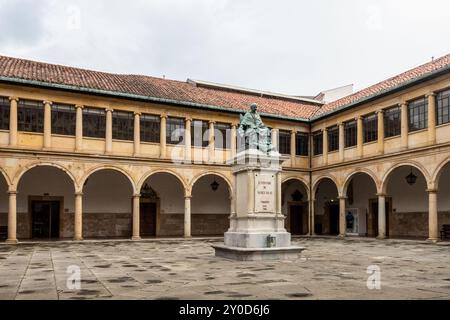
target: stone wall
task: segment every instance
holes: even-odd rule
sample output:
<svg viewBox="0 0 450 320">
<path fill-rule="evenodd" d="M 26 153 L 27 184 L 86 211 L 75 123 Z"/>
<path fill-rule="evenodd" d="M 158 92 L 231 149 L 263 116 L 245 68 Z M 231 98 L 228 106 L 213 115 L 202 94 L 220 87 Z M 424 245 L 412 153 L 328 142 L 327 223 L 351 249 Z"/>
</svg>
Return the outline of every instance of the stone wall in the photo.
<svg viewBox="0 0 450 320">
<path fill-rule="evenodd" d="M 229 229 L 229 214 L 192 214 L 191 219 L 191 234 L 194 236 L 215 236 L 217 235 L 222 236 Z M 184 236 L 184 214 L 161 214 L 159 217 L 159 223 L 160 227 L 158 236 Z"/>
<path fill-rule="evenodd" d="M 406 213 L 400 212 L 396 212 L 389 215 L 389 237 L 413 237 L 428 238 L 429 234 L 428 225 L 428 212 L 410 212 Z M 450 224 L 450 212 L 440 212 L 438 218 L 439 230 L 441 230 L 443 224 Z"/>
</svg>

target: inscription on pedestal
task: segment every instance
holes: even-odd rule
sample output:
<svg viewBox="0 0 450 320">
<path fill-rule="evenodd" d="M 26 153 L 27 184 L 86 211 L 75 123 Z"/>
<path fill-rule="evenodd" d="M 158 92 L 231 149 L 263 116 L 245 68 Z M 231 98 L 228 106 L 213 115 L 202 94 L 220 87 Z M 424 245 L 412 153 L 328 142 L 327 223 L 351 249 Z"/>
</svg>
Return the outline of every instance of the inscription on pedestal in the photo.
<svg viewBox="0 0 450 320">
<path fill-rule="evenodd" d="M 255 176 L 255 213 L 275 213 L 275 196 L 274 192 L 275 176 L 276 175 L 272 174 L 257 173 Z"/>
</svg>

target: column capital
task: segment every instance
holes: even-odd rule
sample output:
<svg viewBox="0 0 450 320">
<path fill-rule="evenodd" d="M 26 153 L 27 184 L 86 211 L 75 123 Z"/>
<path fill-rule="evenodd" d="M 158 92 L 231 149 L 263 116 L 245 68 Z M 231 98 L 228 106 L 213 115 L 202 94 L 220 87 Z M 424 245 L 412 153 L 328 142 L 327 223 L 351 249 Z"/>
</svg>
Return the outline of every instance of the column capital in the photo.
<svg viewBox="0 0 450 320">
<path fill-rule="evenodd" d="M 140 198 L 141 196 L 141 194 L 139 193 L 135 193 L 137 194 L 133 194 L 133 198 Z"/>
<path fill-rule="evenodd" d="M 342 200 L 346 200 L 347 198 L 347 196 L 340 196 L 338 197 L 337 198 L 337 199 Z"/>
<path fill-rule="evenodd" d="M 295 135 L 296 134 L 298 133 L 298 129 L 291 129 L 291 134 Z"/>
<path fill-rule="evenodd" d="M 168 117 L 169 116 L 165 113 L 164 113 L 160 115 L 160 118 L 163 119 L 167 119 Z"/>
<path fill-rule="evenodd" d="M 211 124 L 214 125 L 216 124 L 216 121 L 214 120 L 209 120 L 208 124 L 209 123 L 210 126 Z"/>
<path fill-rule="evenodd" d="M 52 101 L 44 100 L 43 103 L 45 105 L 50 105 L 50 106 L 54 103 Z"/>
<path fill-rule="evenodd" d="M 384 109 L 379 109 L 374 112 L 377 114 L 384 114 L 385 110 L 384 112 Z"/>
<path fill-rule="evenodd" d="M 8 191 L 8 193 L 7 191 L 8 195 L 16 195 L 19 193 L 16 191 Z"/>
<path fill-rule="evenodd" d="M 436 188 L 429 188 L 431 189 L 426 189 L 426 192 L 430 194 L 430 193 L 433 194 L 434 193 L 438 193 L 438 189 Z"/>
<path fill-rule="evenodd" d="M 320 131 L 322 131 L 322 133 L 327 133 L 328 131 L 328 127 L 324 128 Z"/>
<path fill-rule="evenodd" d="M 75 105 L 75 108 L 78 109 L 83 109 L 86 107 L 83 105 Z"/>
<path fill-rule="evenodd" d="M 194 119 L 190 116 L 186 116 L 185 119 L 186 123 L 188 121 L 192 122 L 193 120 Z"/>
<path fill-rule="evenodd" d="M 186 195 L 188 196 L 184 196 L 185 200 L 190 200 L 194 197 L 191 195 Z"/>
<path fill-rule="evenodd" d="M 361 115 L 359 115 L 355 117 L 355 120 L 358 121 L 363 119 L 363 116 Z"/>
<path fill-rule="evenodd" d="M 239 125 L 239 123 L 231 123 L 231 127 L 232 129 L 236 129 Z"/>
<path fill-rule="evenodd" d="M 14 96 L 10 97 L 9 96 L 9 101 L 14 101 L 19 102 L 19 98 Z"/>
<path fill-rule="evenodd" d="M 407 107 L 408 105 L 409 104 L 405 101 L 403 101 L 399 103 L 400 107 Z"/>
<path fill-rule="evenodd" d="M 344 126 L 344 121 L 339 121 L 339 123 L 338 121 L 336 125 L 339 127 L 340 127 Z"/>
<path fill-rule="evenodd" d="M 139 111 L 135 111 L 134 114 L 134 116 L 141 116 L 142 114 L 143 113 Z"/>
<path fill-rule="evenodd" d="M 113 109 L 108 107 L 109 108 L 105 108 L 105 112 L 111 112 L 111 114 L 114 110 Z"/>
<path fill-rule="evenodd" d="M 85 194 L 82 192 L 75 192 L 75 196 L 82 196 Z"/>
<path fill-rule="evenodd" d="M 436 93 L 434 92 L 430 92 L 426 94 L 425 97 L 427 98 L 431 97 L 435 97 L 436 95 Z"/>
<path fill-rule="evenodd" d="M 376 196 L 379 197 L 385 197 L 388 195 L 384 193 L 377 193 Z"/>
</svg>

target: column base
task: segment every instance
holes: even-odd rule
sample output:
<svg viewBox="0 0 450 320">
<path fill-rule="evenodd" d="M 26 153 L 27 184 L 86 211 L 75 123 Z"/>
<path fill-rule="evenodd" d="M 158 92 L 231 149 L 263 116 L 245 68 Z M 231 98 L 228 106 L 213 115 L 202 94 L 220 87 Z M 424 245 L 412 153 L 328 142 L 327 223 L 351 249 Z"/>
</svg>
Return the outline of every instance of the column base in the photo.
<svg viewBox="0 0 450 320">
<path fill-rule="evenodd" d="M 339 236 L 338 234 L 338 239 L 345 239 L 346 235 L 344 235 L 340 234 Z"/>
<path fill-rule="evenodd" d="M 380 240 L 384 240 L 388 237 L 384 236 L 377 236 L 376 239 Z"/>
<path fill-rule="evenodd" d="M 82 237 L 80 238 L 74 238 L 73 241 L 78 242 L 80 242 L 84 240 Z"/>
<path fill-rule="evenodd" d="M 10 244 L 18 244 L 18 240 L 16 239 L 14 239 L 10 240 L 12 239 L 7 239 L 5 242 L 5 243 Z"/>
<path fill-rule="evenodd" d="M 134 236 L 130 239 L 133 241 L 137 241 L 141 240 L 141 237 L 139 236 Z"/>
<path fill-rule="evenodd" d="M 428 238 L 427 241 L 429 242 L 436 243 L 440 242 L 440 239 L 438 238 Z"/>
</svg>

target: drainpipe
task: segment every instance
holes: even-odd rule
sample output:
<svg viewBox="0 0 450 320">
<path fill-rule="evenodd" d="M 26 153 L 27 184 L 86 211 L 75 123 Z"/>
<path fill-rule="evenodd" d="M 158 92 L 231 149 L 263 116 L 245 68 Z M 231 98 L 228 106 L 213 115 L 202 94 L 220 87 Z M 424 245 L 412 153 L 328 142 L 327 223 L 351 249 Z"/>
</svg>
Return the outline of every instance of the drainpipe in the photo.
<svg viewBox="0 0 450 320">
<path fill-rule="evenodd" d="M 314 222 L 312 214 L 313 214 L 313 209 L 311 205 L 313 197 L 312 182 L 312 163 L 313 155 L 312 157 L 313 149 L 312 129 L 312 125 L 313 124 L 309 123 L 309 173 L 309 190 L 310 190 L 308 207 L 309 209 L 309 226 L 310 224 L 309 234 L 311 237 L 314 233 Z"/>
</svg>

